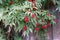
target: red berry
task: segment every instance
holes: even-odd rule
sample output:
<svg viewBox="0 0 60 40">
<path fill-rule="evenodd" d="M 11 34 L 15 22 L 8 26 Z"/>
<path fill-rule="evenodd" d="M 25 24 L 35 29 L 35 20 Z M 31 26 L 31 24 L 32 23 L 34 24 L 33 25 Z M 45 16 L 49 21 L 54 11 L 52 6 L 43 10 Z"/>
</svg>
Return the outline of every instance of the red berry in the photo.
<svg viewBox="0 0 60 40">
<path fill-rule="evenodd" d="M 13 3 L 14 2 L 10 1 L 9 4 L 12 5 Z"/>
<path fill-rule="evenodd" d="M 24 24 L 23 30 L 27 30 L 27 26 L 25 25 Z"/>
<path fill-rule="evenodd" d="M 36 32 L 37 31 L 41 28 L 35 28 Z"/>
<path fill-rule="evenodd" d="M 36 26 L 37 27 L 40 25 L 37 23 Z"/>
<path fill-rule="evenodd" d="M 43 28 L 41 29 L 46 29 L 47 27 L 47 25 L 45 25 L 41 27 Z"/>
<path fill-rule="evenodd" d="M 32 0 L 28 0 L 30 2 L 34 2 Z"/>
<path fill-rule="evenodd" d="M 36 0 L 32 0 L 34 1 Z"/>
<path fill-rule="evenodd" d="M 24 19 L 25 22 L 29 22 L 29 18 L 25 16 Z"/>
<path fill-rule="evenodd" d="M 32 18 L 33 18 L 37 15 L 35 14 L 36 13 L 32 14 Z"/>
<path fill-rule="evenodd" d="M 49 14 L 48 12 L 47 16 L 51 16 L 50 12 Z"/>
</svg>

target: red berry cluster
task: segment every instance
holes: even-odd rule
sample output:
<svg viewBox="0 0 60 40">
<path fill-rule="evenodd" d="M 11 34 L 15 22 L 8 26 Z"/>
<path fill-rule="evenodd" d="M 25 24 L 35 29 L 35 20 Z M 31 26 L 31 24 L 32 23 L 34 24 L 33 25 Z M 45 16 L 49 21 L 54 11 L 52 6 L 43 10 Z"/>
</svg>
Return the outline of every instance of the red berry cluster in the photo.
<svg viewBox="0 0 60 40">
<path fill-rule="evenodd" d="M 43 26 L 42 25 L 42 29 L 46 29 L 48 27 L 52 25 L 49 23 L 47 24 Z"/>
<path fill-rule="evenodd" d="M 27 26 L 25 24 L 23 28 L 25 30 L 27 30 Z"/>
<path fill-rule="evenodd" d="M 40 28 L 36 27 L 35 30 L 38 31 L 39 31 Z"/>
<path fill-rule="evenodd" d="M 25 24 L 22 31 L 23 33 L 26 29 L 27 31 L 27 26 Z"/>
<path fill-rule="evenodd" d="M 35 12 L 33 15 L 32 13 L 32 18 L 35 18 L 36 16 Z"/>
<path fill-rule="evenodd" d="M 26 16 L 25 15 L 24 20 L 27 24 L 29 22 L 29 18 Z"/>
</svg>

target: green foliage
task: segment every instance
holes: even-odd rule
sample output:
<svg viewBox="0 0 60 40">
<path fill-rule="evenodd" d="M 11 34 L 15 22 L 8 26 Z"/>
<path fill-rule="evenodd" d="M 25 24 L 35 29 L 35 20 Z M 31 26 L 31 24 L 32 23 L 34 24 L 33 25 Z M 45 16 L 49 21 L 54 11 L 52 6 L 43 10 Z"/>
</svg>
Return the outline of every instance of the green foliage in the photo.
<svg viewBox="0 0 60 40">
<path fill-rule="evenodd" d="M 16 34 L 15 33 L 14 40 L 22 40 L 22 38 L 20 37 Z"/>
<path fill-rule="evenodd" d="M 53 1 L 56 5 L 60 12 L 60 0 L 53 0 Z"/>
<path fill-rule="evenodd" d="M 5 33 L 0 27 L 0 40 L 5 40 Z"/>
<path fill-rule="evenodd" d="M 39 0 L 36 0 L 36 5 L 38 9 L 41 9 L 42 4 L 40 3 L 43 1 Z"/>
<path fill-rule="evenodd" d="M 37 31 L 35 30 L 36 27 L 40 28 L 40 29 L 42 29 L 42 26 L 47 25 L 49 19 L 51 21 L 50 24 L 54 24 L 54 19 L 55 19 L 55 16 L 54 16 L 50 14 L 48 10 L 43 10 L 43 11 L 39 9 L 41 8 L 42 4 L 41 4 L 41 0 L 38 1 L 38 0 L 37 0 L 36 4 L 38 4 L 36 5 L 38 9 L 36 11 L 33 11 L 32 4 L 32 3 L 24 0 L 20 0 L 20 1 L 19 0 L 18 1 L 17 0 L 13 0 L 14 3 L 15 4 L 9 5 L 10 0 L 4 0 L 4 1 L 0 0 L 1 5 L 0 5 L 2 7 L 2 10 L 0 9 L 1 10 L 0 12 L 0 14 L 3 14 L 1 15 L 0 19 L 4 20 L 4 23 L 5 23 L 5 28 L 6 26 L 11 24 L 11 25 L 14 25 L 14 31 L 15 31 L 15 35 L 14 38 L 16 40 L 18 39 L 18 40 L 23 40 L 17 34 L 18 29 L 20 31 L 23 30 L 25 24 L 27 26 L 27 30 L 24 30 L 23 35 L 28 35 L 29 34 L 29 32 L 33 32 L 33 29 L 34 31 Z M 29 22 L 27 23 L 24 21 L 24 18 L 25 16 L 28 17 L 29 20 Z M 44 34 L 44 28 L 42 32 L 43 34 L 42 35 Z M 39 26 L 36 26 L 37 23 L 39 24 Z M 45 6 L 45 1 L 43 2 Z M 50 14 L 50 16 L 49 15 L 47 16 L 47 14 Z M 33 15 L 34 17 L 31 16 Z M 33 14 L 35 14 L 34 16 Z M 41 30 L 39 30 L 40 32 Z M 40 2 L 39 1 L 40 1 Z M 22 4 L 21 3 L 22 3 Z M 6 6 L 6 7 L 5 6 Z M 4 7 L 5 7 L 5 8 Z M 38 18 L 38 19 L 37 18 Z M 36 20 L 37 19 L 37 20 Z M 43 21 L 42 21 L 43 20 Z"/>
<path fill-rule="evenodd" d="M 5 7 L 5 9 L 8 5 L 8 7 L 12 5 L 19 4 L 23 5 L 22 4 L 27 0 L 0 0 L 0 7 Z"/>
</svg>

